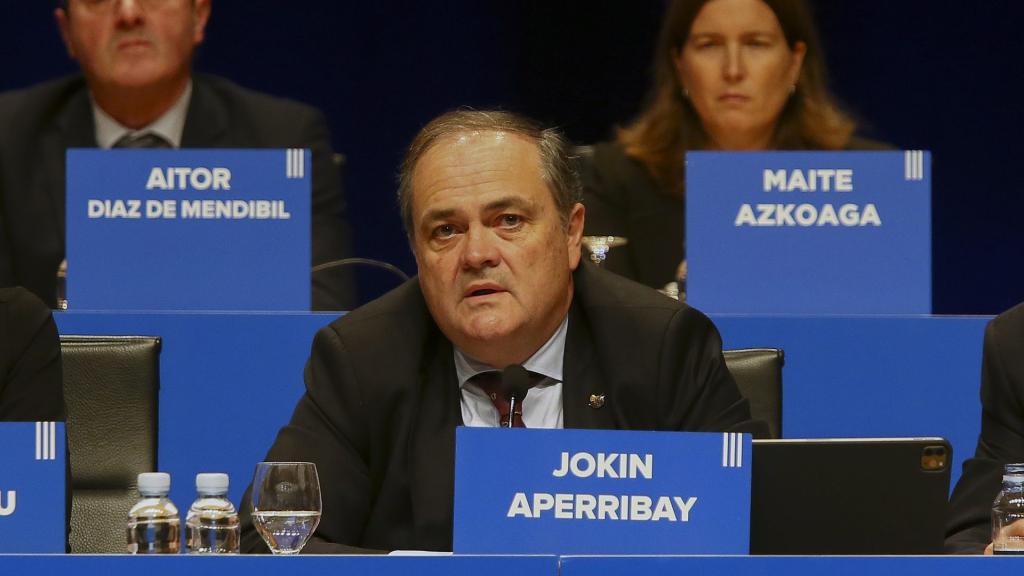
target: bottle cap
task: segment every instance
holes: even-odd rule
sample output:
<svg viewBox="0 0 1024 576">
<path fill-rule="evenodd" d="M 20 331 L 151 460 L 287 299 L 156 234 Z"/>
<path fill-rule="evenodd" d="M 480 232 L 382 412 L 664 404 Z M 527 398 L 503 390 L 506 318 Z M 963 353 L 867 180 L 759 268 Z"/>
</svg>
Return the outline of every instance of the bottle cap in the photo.
<svg viewBox="0 0 1024 576">
<path fill-rule="evenodd" d="M 166 495 L 169 491 L 170 485 L 170 474 L 161 472 L 151 472 L 149 473 L 140 473 L 137 478 L 138 491 L 141 495 L 154 496 Z"/>
<path fill-rule="evenodd" d="M 199 494 L 213 495 L 226 494 L 229 486 L 229 478 L 227 474 L 221 473 L 201 473 L 196 475 L 196 489 Z"/>
</svg>

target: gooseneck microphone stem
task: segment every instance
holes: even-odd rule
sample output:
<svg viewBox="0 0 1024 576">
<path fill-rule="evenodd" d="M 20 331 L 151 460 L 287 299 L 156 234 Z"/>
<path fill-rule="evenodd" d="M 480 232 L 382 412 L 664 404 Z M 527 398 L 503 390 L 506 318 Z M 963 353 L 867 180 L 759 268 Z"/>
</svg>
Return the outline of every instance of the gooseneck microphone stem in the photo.
<svg viewBox="0 0 1024 576">
<path fill-rule="evenodd" d="M 508 416 L 505 422 L 502 423 L 503 427 L 510 428 L 514 427 L 514 419 L 517 406 L 520 402 L 519 398 L 517 396 L 514 391 L 509 394 L 509 402 L 510 408 Z"/>
</svg>

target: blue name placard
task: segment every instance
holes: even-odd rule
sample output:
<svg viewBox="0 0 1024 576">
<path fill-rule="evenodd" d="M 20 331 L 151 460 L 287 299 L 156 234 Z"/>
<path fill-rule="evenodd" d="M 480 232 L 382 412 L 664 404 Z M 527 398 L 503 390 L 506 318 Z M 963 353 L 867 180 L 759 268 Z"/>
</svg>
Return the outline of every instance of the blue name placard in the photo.
<svg viewBox="0 0 1024 576">
<path fill-rule="evenodd" d="M 65 549 L 65 509 L 66 504 L 65 481 L 65 448 L 64 423 L 55 422 L 0 422 L 0 457 L 3 461 L 0 471 L 0 553 L 63 553 Z"/>
<path fill-rule="evenodd" d="M 504 429 L 460 427 L 456 434 L 454 529 L 455 553 L 602 554 L 747 554 L 749 549 L 750 474 L 751 436 L 743 434 L 577 430 Z"/>
<path fill-rule="evenodd" d="M 716 313 L 762 313 L 855 314 L 890 313 L 925 314 L 931 312 L 931 234 L 930 153 L 919 151 L 898 152 L 788 152 L 742 153 L 693 152 L 687 154 L 687 299 L 700 309 Z"/>
<path fill-rule="evenodd" d="M 141 150 L 72 149 L 67 152 L 67 294 L 69 309 L 86 310 L 309 310 L 310 301 L 310 220 L 311 158 L 309 150 Z"/>
</svg>

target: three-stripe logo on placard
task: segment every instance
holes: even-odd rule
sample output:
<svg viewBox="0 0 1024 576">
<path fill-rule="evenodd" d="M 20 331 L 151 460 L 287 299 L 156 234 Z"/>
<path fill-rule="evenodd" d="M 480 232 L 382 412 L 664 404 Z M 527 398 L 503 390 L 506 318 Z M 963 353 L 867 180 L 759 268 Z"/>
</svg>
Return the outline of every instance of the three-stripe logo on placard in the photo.
<svg viewBox="0 0 1024 576">
<path fill-rule="evenodd" d="M 56 422 L 35 422 L 35 460 L 56 460 Z"/>
<path fill-rule="evenodd" d="M 922 150 L 907 150 L 905 153 L 905 180 L 912 181 L 919 181 L 924 179 L 924 154 Z"/>
<path fill-rule="evenodd" d="M 305 170 L 304 162 L 305 158 L 305 149 L 286 149 L 286 179 L 299 179 L 304 178 Z"/>
<path fill-rule="evenodd" d="M 743 466 L 743 435 L 740 433 L 723 433 L 722 467 L 738 468 Z"/>
</svg>

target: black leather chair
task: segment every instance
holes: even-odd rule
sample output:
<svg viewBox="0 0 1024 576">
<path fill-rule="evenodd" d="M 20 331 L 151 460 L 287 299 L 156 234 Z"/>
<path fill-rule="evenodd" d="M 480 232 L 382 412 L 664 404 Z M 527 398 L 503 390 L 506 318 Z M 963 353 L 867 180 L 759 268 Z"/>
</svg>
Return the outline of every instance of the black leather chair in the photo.
<svg viewBox="0 0 1024 576">
<path fill-rule="evenodd" d="M 70 456 L 70 478 L 72 505 L 70 523 L 70 548 L 73 553 L 124 553 L 126 549 L 125 525 L 128 511 L 136 499 L 135 489 L 137 474 L 157 470 L 157 447 L 160 338 L 154 337 L 130 336 L 61 336 L 65 402 L 67 414 L 66 426 Z"/>
<path fill-rule="evenodd" d="M 771 438 L 782 438 L 782 370 L 784 363 L 784 353 L 782 349 L 766 348 L 748 349 L 725 350 L 724 354 L 726 365 L 735 380 L 740 391 L 749 401 L 753 418 L 768 422 Z"/>
</svg>

